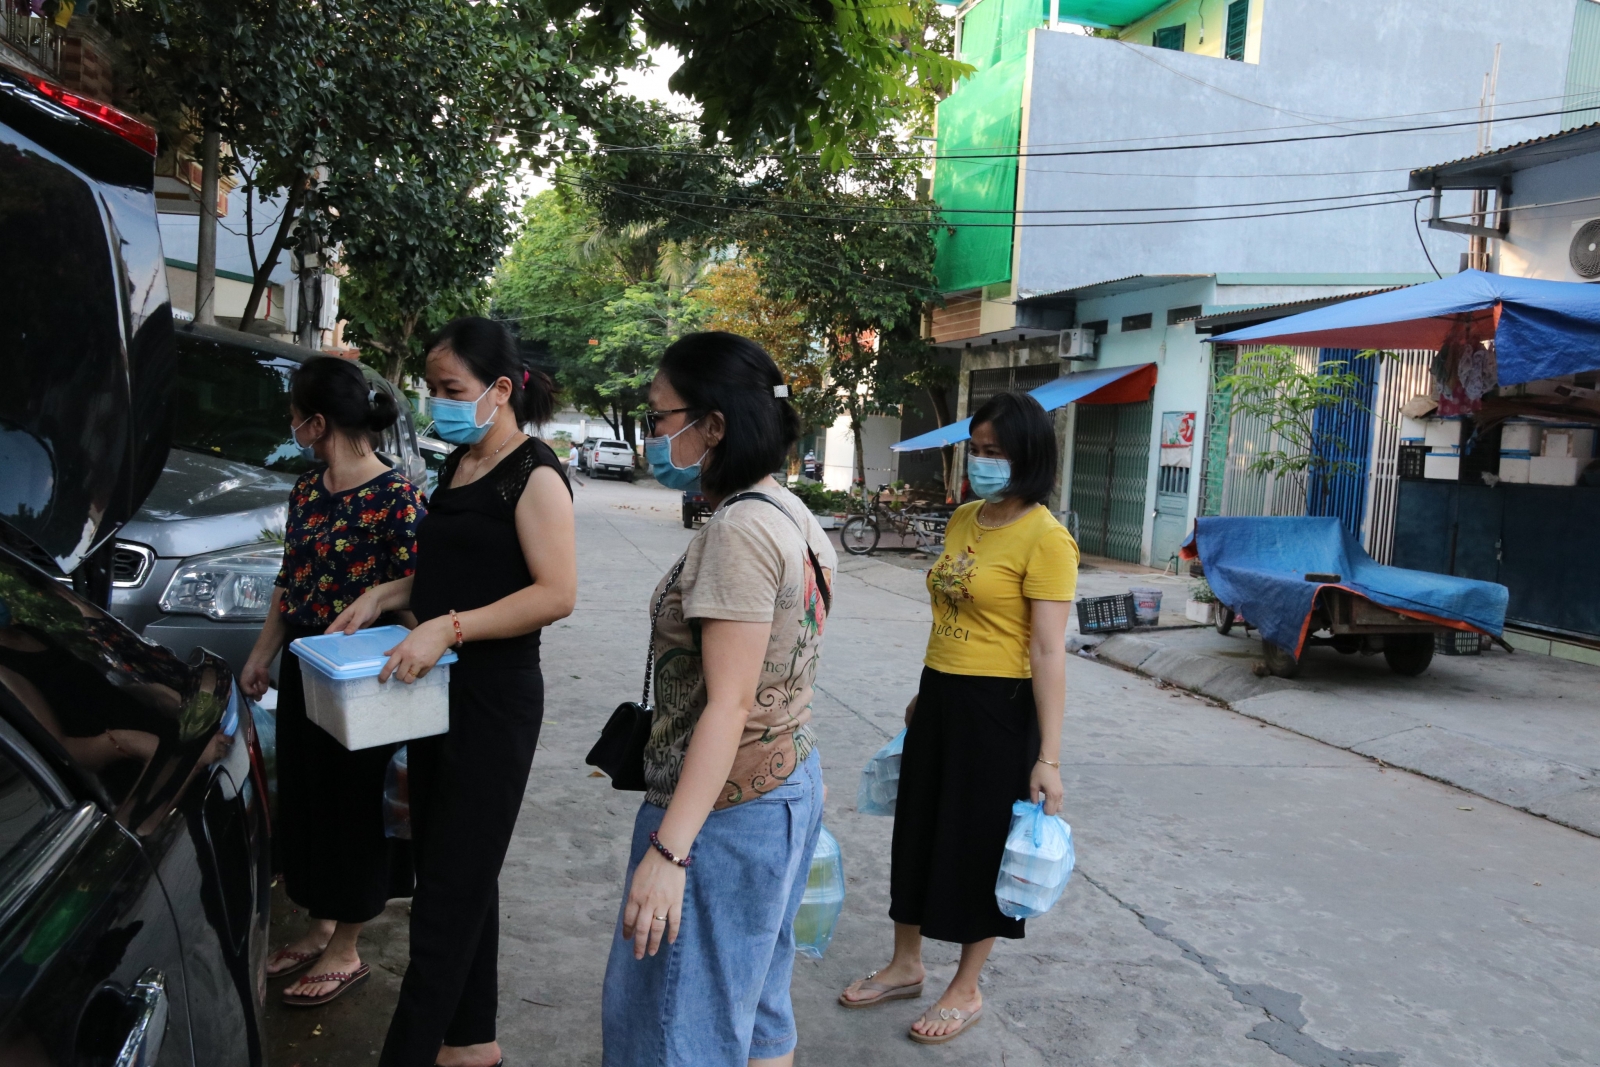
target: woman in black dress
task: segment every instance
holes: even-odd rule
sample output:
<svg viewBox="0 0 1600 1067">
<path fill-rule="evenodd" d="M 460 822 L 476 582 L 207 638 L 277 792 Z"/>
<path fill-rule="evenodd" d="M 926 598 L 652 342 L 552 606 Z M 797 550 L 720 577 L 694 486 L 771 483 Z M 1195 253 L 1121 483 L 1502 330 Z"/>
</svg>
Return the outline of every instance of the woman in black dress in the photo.
<svg viewBox="0 0 1600 1067">
<path fill-rule="evenodd" d="M 319 634 L 369 587 L 412 574 L 418 525 L 424 510 L 419 490 L 375 455 L 369 438 L 394 423 L 399 413 L 391 396 L 372 389 L 355 364 L 335 357 L 319 357 L 302 364 L 291 378 L 291 413 L 295 443 L 322 463 L 300 477 L 291 491 L 285 533 L 284 559 L 266 621 L 241 675 L 241 687 L 255 700 L 265 693 L 272 661 L 291 639 Z M 285 654 L 279 668 L 278 732 L 279 808 L 276 830 L 288 896 L 307 911 L 312 922 L 303 936 L 273 954 L 267 965 L 269 977 L 310 969 L 282 993 L 286 1004 L 304 1007 L 325 1003 L 368 975 L 356 948 L 362 925 L 380 914 L 389 899 L 411 895 L 411 857 L 406 843 L 385 837 L 381 804 L 386 767 L 398 744 L 350 751 L 307 718 L 299 657 Z"/>
<path fill-rule="evenodd" d="M 522 369 L 513 340 L 500 323 L 470 317 L 449 323 L 431 345 L 425 366 L 437 436 L 462 446 L 448 457 L 419 533 L 416 576 L 371 589 L 333 627 L 348 632 L 368 625 L 384 611 L 410 607 L 421 623 L 392 653 L 380 677 L 412 681 L 426 674 L 449 647 L 460 650 L 450 678 L 450 732 L 410 743 L 408 758 L 417 885 L 412 904 L 410 962 L 379 1063 L 381 1067 L 494 1067 L 501 1059 L 495 1033 L 498 940 L 497 879 L 520 807 L 542 719 L 543 683 L 539 662 L 540 629 L 570 614 L 576 598 L 575 534 L 571 493 L 558 459 L 546 444 L 521 432 L 520 424 L 548 422 L 553 408 L 548 380 Z"/>
</svg>

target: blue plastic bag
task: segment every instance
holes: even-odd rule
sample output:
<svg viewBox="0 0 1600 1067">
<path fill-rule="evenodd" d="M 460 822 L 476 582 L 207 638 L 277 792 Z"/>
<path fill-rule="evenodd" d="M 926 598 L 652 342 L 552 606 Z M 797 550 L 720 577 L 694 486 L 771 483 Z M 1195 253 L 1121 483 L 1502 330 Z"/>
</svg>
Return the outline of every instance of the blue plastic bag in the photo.
<svg viewBox="0 0 1600 1067">
<path fill-rule="evenodd" d="M 816 959 L 822 958 L 830 942 L 844 902 L 845 887 L 840 846 L 824 825 L 820 830 L 802 903 L 795 916 L 793 927 L 797 953 Z"/>
<path fill-rule="evenodd" d="M 395 752 L 386 769 L 383 796 L 383 814 L 386 837 L 405 840 L 412 840 L 409 800 L 408 749 L 403 745 Z"/>
<path fill-rule="evenodd" d="M 902 752 L 906 731 L 903 729 L 873 755 L 864 768 L 858 786 L 857 810 L 860 814 L 891 816 L 895 813 Z"/>
<path fill-rule="evenodd" d="M 1015 919 L 1034 918 L 1047 912 L 1061 896 L 1075 864 L 1075 857 L 1070 826 L 1058 816 L 1046 816 L 1042 799 L 1037 804 L 1019 800 L 1013 804 L 1013 817 L 996 885 L 997 904 L 1004 915 Z"/>
</svg>

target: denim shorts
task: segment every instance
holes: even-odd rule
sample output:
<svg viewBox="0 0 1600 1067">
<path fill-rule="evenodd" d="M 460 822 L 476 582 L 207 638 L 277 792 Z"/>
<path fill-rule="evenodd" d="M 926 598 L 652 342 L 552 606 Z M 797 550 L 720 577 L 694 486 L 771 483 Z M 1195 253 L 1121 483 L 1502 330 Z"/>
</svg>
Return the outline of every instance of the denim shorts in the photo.
<svg viewBox="0 0 1600 1067">
<path fill-rule="evenodd" d="M 822 820 L 822 781 L 819 755 L 814 751 L 785 784 L 757 799 L 711 813 L 693 844 L 677 941 L 640 961 L 633 958 L 633 942 L 621 937 L 621 910 L 603 984 L 604 1067 L 745 1067 L 747 1059 L 779 1057 L 795 1048 L 797 1037 L 789 992 L 794 958 L 793 920 L 802 900 Z M 645 802 L 636 817 L 624 901 L 636 867 L 650 848 L 649 834 L 660 825 L 666 809 Z"/>
</svg>

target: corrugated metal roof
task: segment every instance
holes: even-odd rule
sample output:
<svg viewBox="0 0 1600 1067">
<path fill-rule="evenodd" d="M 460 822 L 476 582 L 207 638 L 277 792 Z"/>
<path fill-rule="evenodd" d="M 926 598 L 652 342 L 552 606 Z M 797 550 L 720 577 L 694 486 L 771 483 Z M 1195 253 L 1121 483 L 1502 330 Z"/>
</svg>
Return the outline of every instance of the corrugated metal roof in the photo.
<svg viewBox="0 0 1600 1067">
<path fill-rule="evenodd" d="M 1585 154 L 1600 152 L 1600 122 L 1521 142 L 1477 155 L 1411 171 L 1409 187 L 1413 189 L 1448 188 L 1479 188 L 1511 173 Z"/>
<path fill-rule="evenodd" d="M 1204 315 L 1194 320 L 1196 332 L 1215 332 L 1216 329 L 1272 320 L 1301 312 L 1399 289 L 1408 286 L 1389 286 L 1353 293 L 1309 298 L 1297 301 L 1234 309 L 1209 315 Z"/>
<path fill-rule="evenodd" d="M 1189 274 L 1137 274 L 1048 293 L 1031 294 L 1014 301 L 1019 306 L 1047 307 L 1061 302 L 1098 298 L 1165 286 L 1195 279 L 1213 277 L 1210 273 Z"/>
</svg>

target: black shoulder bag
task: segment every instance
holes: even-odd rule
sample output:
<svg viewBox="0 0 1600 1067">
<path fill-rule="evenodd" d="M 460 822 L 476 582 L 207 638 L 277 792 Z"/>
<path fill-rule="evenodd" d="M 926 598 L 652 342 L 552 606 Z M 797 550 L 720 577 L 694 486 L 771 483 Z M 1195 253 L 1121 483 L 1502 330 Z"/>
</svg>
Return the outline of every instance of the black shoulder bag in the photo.
<svg viewBox="0 0 1600 1067">
<path fill-rule="evenodd" d="M 597 767 L 611 779 L 613 789 L 643 791 L 648 787 L 644 777 L 643 753 L 649 738 L 653 717 L 651 700 L 654 660 L 654 639 L 657 625 L 666 597 L 678 580 L 686 561 L 686 554 L 675 565 L 653 608 L 642 696 L 640 702 L 624 702 L 617 707 L 603 728 L 599 738 L 586 757 L 586 764 Z"/>
<path fill-rule="evenodd" d="M 601 735 L 586 757 L 586 764 L 597 767 L 611 778 L 613 789 L 639 791 L 648 788 L 644 777 L 643 756 L 654 718 L 650 697 L 653 682 L 654 640 L 657 624 L 667 595 L 677 582 L 686 561 L 686 554 L 676 564 L 653 609 L 644 685 L 640 702 L 626 702 L 618 706 L 602 730 Z M 826 611 L 831 611 L 831 591 L 821 564 L 799 524 L 782 505 L 767 495 L 752 491 L 737 495 L 724 503 L 723 508 L 743 500 L 762 500 L 772 505 L 787 517 L 801 533 Z"/>
</svg>

